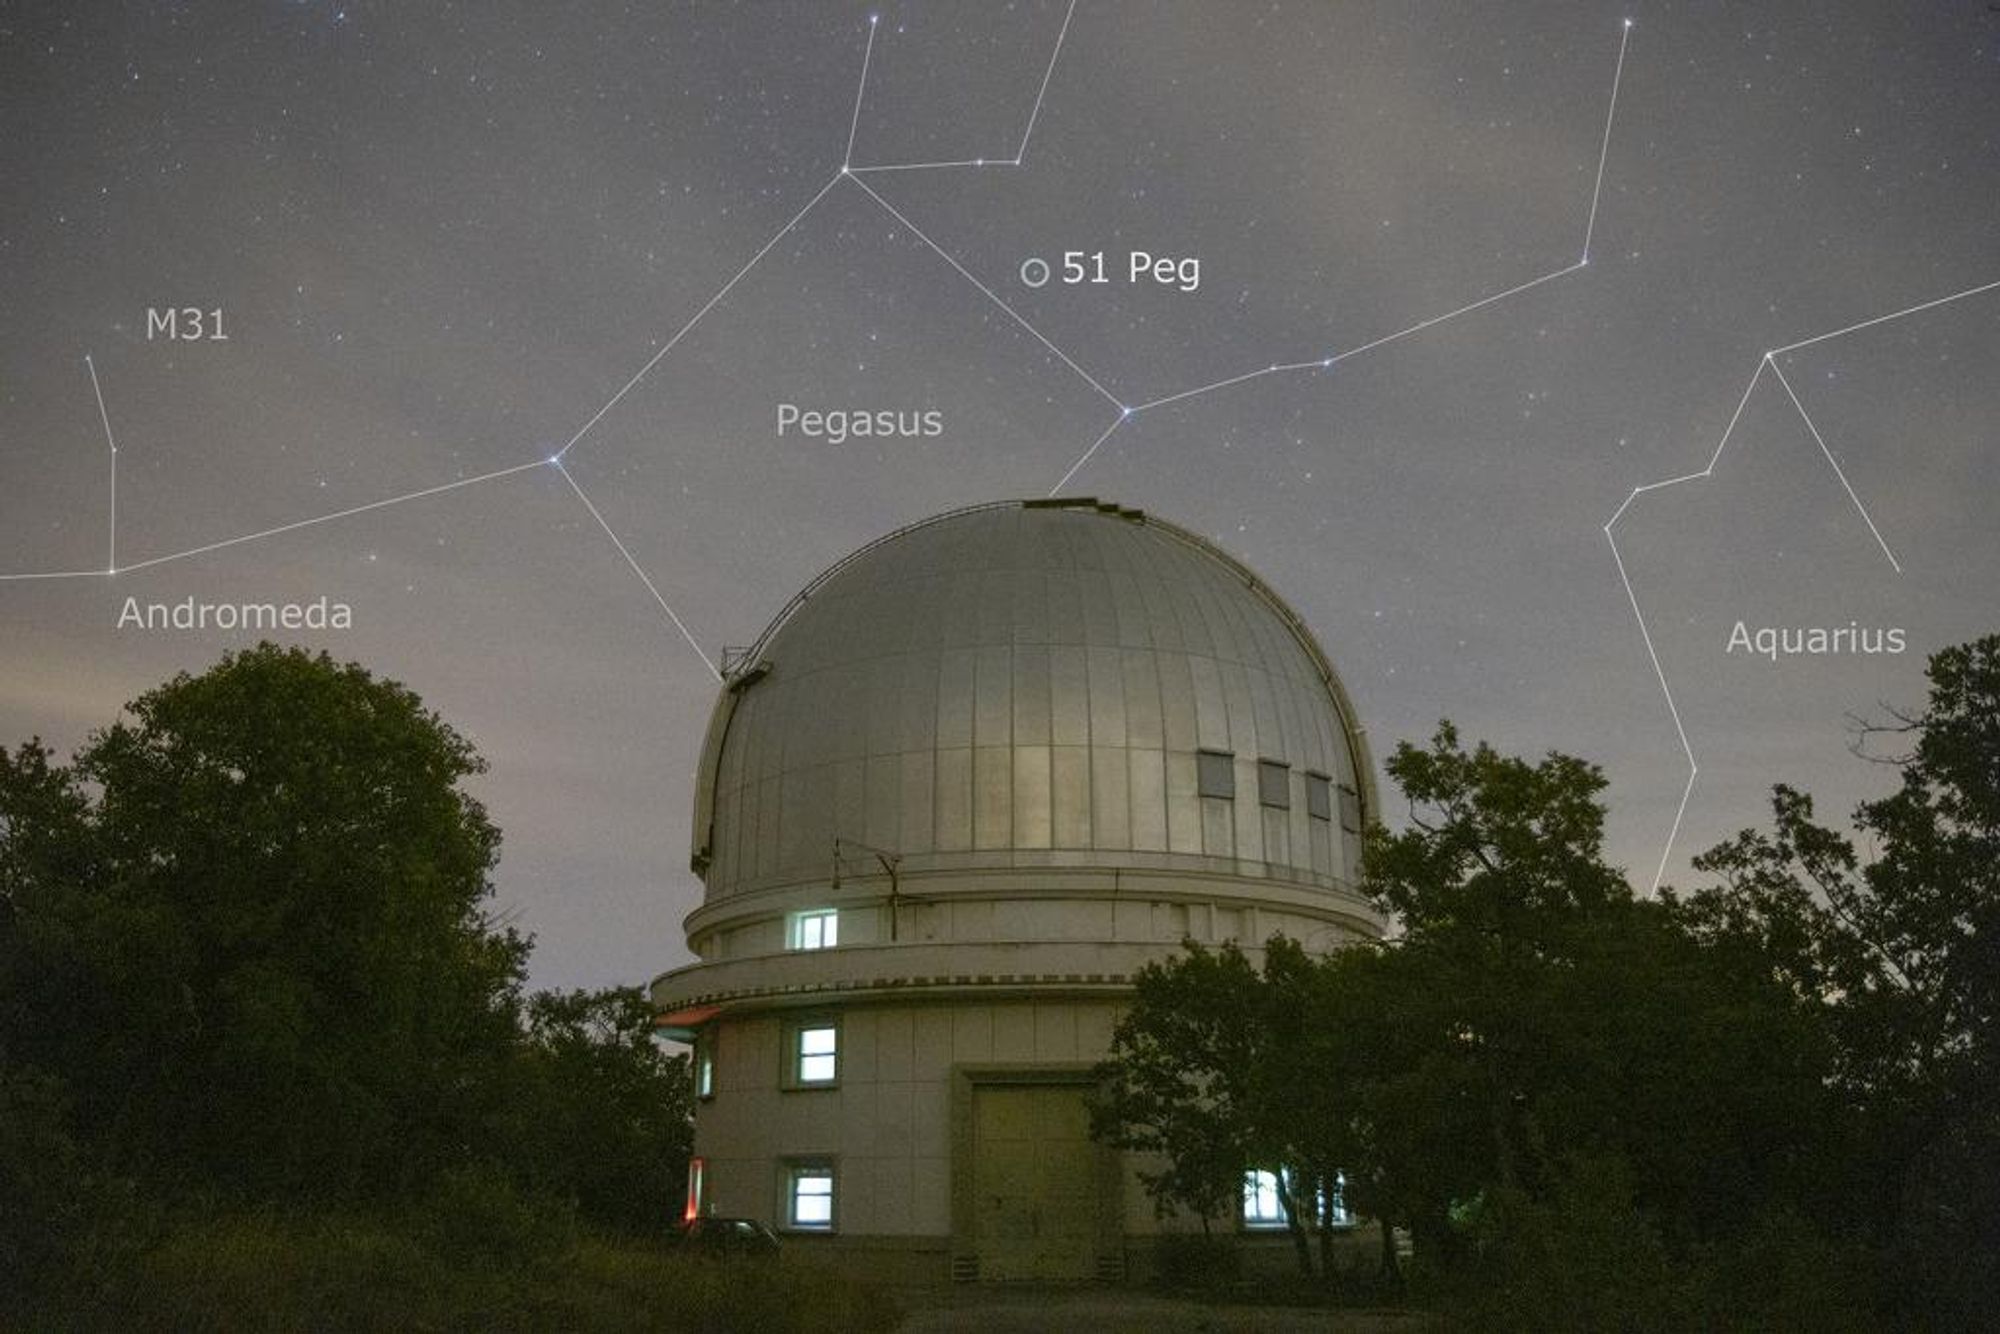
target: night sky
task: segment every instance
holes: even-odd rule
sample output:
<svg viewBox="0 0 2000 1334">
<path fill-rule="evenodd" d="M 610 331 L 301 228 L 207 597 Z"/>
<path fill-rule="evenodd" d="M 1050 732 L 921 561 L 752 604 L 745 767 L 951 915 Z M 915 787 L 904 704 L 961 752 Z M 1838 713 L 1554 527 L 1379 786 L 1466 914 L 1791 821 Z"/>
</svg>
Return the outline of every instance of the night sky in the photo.
<svg viewBox="0 0 2000 1334">
<path fill-rule="evenodd" d="M 2000 185 L 2000 12 L 1988 4 L 1123 4 L 647 5 L 267 3 L 0 5 L 0 574 L 0 604 L 0 740 L 39 734 L 66 754 L 137 692 L 259 636 L 116 628 L 123 601 L 346 602 L 354 627 L 292 636 L 411 685 L 491 761 L 478 787 L 506 836 L 498 905 L 535 936 L 538 985 L 633 983 L 684 960 L 690 780 L 716 679 L 603 526 L 608 526 L 708 658 L 750 641 L 792 593 L 845 552 L 901 524 L 977 500 L 1047 493 L 1103 437 L 1065 489 L 1144 507 L 1212 537 L 1265 575 L 1318 633 L 1349 686 L 1379 755 L 1446 717 L 1510 750 L 1584 754 L 1610 776 L 1613 858 L 1650 887 L 1688 780 L 1688 761 L 1604 528 L 1613 531 L 1700 771 L 1665 876 L 1692 884 L 1686 857 L 1761 816 L 1772 781 L 1805 784 L 1837 815 L 1891 779 L 1848 753 L 1847 715 L 1921 702 L 1927 652 L 2000 627 L 2000 287 Z M 1725 649 L 1735 624 L 1903 629 L 1906 653 L 1771 660 Z M 832 441 L 778 430 L 780 403 L 806 411 L 939 412 L 934 436 Z M 148 308 L 221 308 L 227 341 L 148 340 Z M 1199 285 L 1125 281 L 1131 251 L 1200 261 Z M 1106 253 L 1107 284 L 1061 282 L 1069 250 Z M 1765 353 L 1959 293 L 1959 299 L 1762 360 Z M 116 561 L 111 577 L 110 456 L 90 371 L 117 444 Z M 1020 156 L 1019 165 L 865 172 L 853 168 Z M 279 533 L 268 530 L 478 477 L 486 479 Z M 1332 357 L 1158 404 L 1234 376 Z M 1057 271 L 1040 289 L 1020 276 L 1033 257 Z"/>
</svg>

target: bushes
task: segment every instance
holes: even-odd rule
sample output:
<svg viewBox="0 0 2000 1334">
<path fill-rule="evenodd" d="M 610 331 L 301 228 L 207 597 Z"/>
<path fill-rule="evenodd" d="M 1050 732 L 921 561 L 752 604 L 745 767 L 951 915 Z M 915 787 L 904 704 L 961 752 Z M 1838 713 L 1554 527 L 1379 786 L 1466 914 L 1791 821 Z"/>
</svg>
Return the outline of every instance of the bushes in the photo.
<svg viewBox="0 0 2000 1334">
<path fill-rule="evenodd" d="M 1597 1160 L 1575 1165 L 1545 1201 L 1512 1187 L 1497 1188 L 1464 1213 L 1468 1261 L 1449 1277 L 1448 1308 L 1475 1328 L 1563 1331 L 1642 1331 L 1671 1329 L 1674 1298 L 1666 1251 L 1653 1227 L 1633 1205 L 1628 1176 L 1616 1162 Z"/>
<path fill-rule="evenodd" d="M 1499 1189 L 1466 1211 L 1461 1226 L 1470 1259 L 1437 1293 L 1442 1307 L 1464 1328 L 1497 1330 L 1604 1331 L 1808 1330 L 1828 1334 L 1882 1327 L 1870 1304 L 1877 1282 L 1864 1251 L 1829 1241 L 1822 1231 L 1794 1214 L 1770 1210 L 1746 1220 L 1724 1240 L 1704 1245 L 1686 1259 L 1676 1261 L 1632 1198 L 1629 1174 L 1617 1160 L 1603 1157 L 1571 1161 L 1547 1200 L 1513 1189 Z"/>
<path fill-rule="evenodd" d="M 1215 1293 L 1233 1289 L 1242 1274 L 1241 1254 L 1235 1238 L 1200 1232 L 1163 1232 L 1157 1238 L 1155 1244 L 1155 1262 L 1158 1282 L 1167 1288 Z"/>
<path fill-rule="evenodd" d="M 568 1224 L 531 1201 L 502 1202 L 487 1182 L 464 1181 L 445 1194 L 472 1205 L 478 1216 L 452 1221 L 439 1211 L 448 1200 L 403 1218 L 262 1211 L 187 1219 L 107 1291 L 23 1311 L 22 1327 L 135 1331 L 395 1330 L 506 1331 L 579 1330 L 781 1334 L 825 1330 L 890 1330 L 900 1315 L 882 1293 L 802 1263 L 745 1265 L 679 1255 L 663 1248 L 572 1232 L 560 1250 L 541 1250 L 541 1243 Z"/>
</svg>

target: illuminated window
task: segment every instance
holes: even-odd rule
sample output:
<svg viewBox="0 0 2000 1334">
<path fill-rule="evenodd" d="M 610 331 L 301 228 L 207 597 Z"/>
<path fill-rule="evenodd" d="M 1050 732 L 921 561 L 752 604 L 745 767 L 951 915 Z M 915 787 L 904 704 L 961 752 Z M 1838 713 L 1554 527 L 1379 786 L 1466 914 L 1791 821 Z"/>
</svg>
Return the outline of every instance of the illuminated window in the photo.
<svg viewBox="0 0 2000 1334">
<path fill-rule="evenodd" d="M 688 1223 L 700 1217 L 704 1206 L 705 1160 L 699 1156 L 690 1160 L 688 1171 L 686 1199 L 682 1222 Z"/>
<path fill-rule="evenodd" d="M 1250 1169 L 1245 1172 L 1243 1180 L 1243 1224 L 1249 1228 L 1269 1228 L 1284 1227 L 1286 1223 L 1281 1191 L 1291 1188 L 1290 1172 Z M 1315 1219 L 1325 1214 L 1333 1227 L 1346 1227 L 1354 1222 L 1344 1200 L 1344 1176 L 1336 1174 L 1332 1194 L 1330 1215 L 1324 1206 L 1328 1203 L 1323 1195 L 1315 1201 Z"/>
<path fill-rule="evenodd" d="M 809 950 L 835 947 L 838 937 L 838 911 L 834 909 L 816 909 L 792 914 L 788 920 L 787 935 L 787 948 L 797 950 Z"/>
<path fill-rule="evenodd" d="M 1246 1227 L 1284 1227 L 1286 1221 L 1279 1192 L 1280 1184 L 1278 1172 L 1259 1169 L 1245 1171 L 1243 1182 L 1243 1220 Z"/>
<path fill-rule="evenodd" d="M 701 1099 L 713 1098 L 715 1090 L 715 1037 L 711 1034 L 705 1034 L 696 1041 L 694 1055 L 694 1077 L 696 1096 Z"/>
<path fill-rule="evenodd" d="M 826 1085 L 836 1082 L 838 1075 L 838 1030 L 833 1024 L 801 1026 L 796 1030 L 795 1047 L 795 1078 L 798 1085 Z"/>
<path fill-rule="evenodd" d="M 797 1162 L 787 1165 L 785 1221 L 789 1228 L 800 1230 L 829 1231 L 833 1230 L 835 1181 L 832 1164 L 823 1162 Z"/>
<path fill-rule="evenodd" d="M 1331 1209 L 1328 1217 L 1332 1226 L 1347 1226 L 1353 1224 L 1353 1218 L 1346 1204 L 1344 1174 L 1336 1173 L 1332 1191 Z"/>
</svg>

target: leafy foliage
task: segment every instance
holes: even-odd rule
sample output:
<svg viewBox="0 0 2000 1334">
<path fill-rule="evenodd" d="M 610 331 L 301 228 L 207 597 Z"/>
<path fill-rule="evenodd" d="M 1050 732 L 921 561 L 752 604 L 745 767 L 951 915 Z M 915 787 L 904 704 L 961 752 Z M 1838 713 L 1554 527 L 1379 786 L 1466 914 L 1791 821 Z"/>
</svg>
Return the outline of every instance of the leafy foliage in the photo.
<svg viewBox="0 0 2000 1334">
<path fill-rule="evenodd" d="M 1859 1118 L 1853 1178 L 1875 1183 L 1864 1218 L 1901 1273 L 1912 1278 L 1909 1315 L 1950 1327 L 1990 1323 L 2000 1291 L 2000 635 L 1934 654 L 1930 663 L 1931 695 L 1924 712 L 1865 729 L 1864 740 L 1892 736 L 1908 748 L 1890 759 L 1901 771 L 1895 792 L 1859 806 L 1854 823 L 1875 852 L 1865 864 L 1850 838 L 1817 822 L 1811 797 L 1787 786 L 1775 790 L 1770 831 L 1746 830 L 1697 862 L 1722 882 L 1689 898 L 1683 915 L 1702 938 L 1763 960 L 1838 1033 L 1840 1088 Z"/>
<path fill-rule="evenodd" d="M 95 735 L 66 769 L 31 742 L 0 764 L 0 804 L 7 830 L 0 879 L 6 912 L 7 1059 L 57 1074 L 67 1087 L 78 1123 L 101 1127 L 106 1168 L 165 1186 L 196 1181 L 261 1195 L 345 1198 L 410 1183 L 475 1140 L 512 1041 L 526 942 L 481 917 L 499 834 L 458 781 L 482 768 L 470 747 L 402 688 L 318 657 L 267 647 L 238 654 L 199 678 L 184 675 L 134 701 L 130 717 Z"/>
<path fill-rule="evenodd" d="M 1831 1052 L 1819 1018 L 1752 956 L 1697 939 L 1666 905 L 1638 900 L 1602 855 L 1601 774 L 1560 754 L 1533 763 L 1462 745 L 1447 723 L 1426 750 L 1402 745 L 1387 766 L 1413 805 L 1408 829 L 1371 839 L 1364 889 L 1402 923 L 1399 937 L 1314 958 L 1282 937 L 1267 942 L 1260 967 L 1235 946 L 1197 947 L 1148 971 L 1114 1041 L 1100 1134 L 1166 1155 L 1171 1166 L 1148 1179 L 1161 1203 L 1204 1211 L 1251 1166 L 1287 1165 L 1304 1184 L 1344 1177 L 1355 1210 L 1411 1232 L 1424 1273 L 1445 1293 L 1500 1292 L 1576 1329 L 1668 1289 L 1701 1249 L 1737 1234 L 1760 1202 L 1806 1192 L 1828 1115 Z M 1307 1241 L 1318 1219 L 1294 1216 L 1301 1269 L 1313 1267 Z M 1588 1260 L 1602 1270 L 1579 1278 L 1569 1266 Z M 1385 1228 L 1384 1265 L 1395 1263 Z"/>
<path fill-rule="evenodd" d="M 499 834 L 463 783 L 484 768 L 472 747 L 405 688 L 321 656 L 264 645 L 146 693 L 63 766 L 37 741 L 0 755 L 0 1194 L 0 1295 L 85 1304 L 107 1275 L 166 1265 L 189 1292 L 212 1292 L 205 1267 L 271 1244 L 283 1266 L 306 1264 L 291 1244 L 327 1219 L 328 1237 L 365 1237 L 329 1265 L 382 1263 L 384 1279 L 445 1255 L 461 1266 L 538 1272 L 589 1243 L 588 1228 L 657 1232 L 674 1215 L 691 1143 L 687 1065 L 652 1043 L 650 1007 L 636 988 L 520 995 L 529 942 L 488 915 Z M 245 1221 L 273 1207 L 292 1220 L 267 1227 Z M 137 1323 L 166 1318 L 142 1300 Z"/>
<path fill-rule="evenodd" d="M 653 1007 L 638 987 L 595 991 L 541 992 L 530 998 L 520 1086 L 511 1105 L 506 1136 L 514 1142 L 529 1188 L 571 1196 L 587 1218 L 638 1235 L 658 1231 L 665 1212 L 682 1199 L 693 1145 L 693 1091 L 688 1057 L 669 1055 L 653 1040 Z"/>
</svg>

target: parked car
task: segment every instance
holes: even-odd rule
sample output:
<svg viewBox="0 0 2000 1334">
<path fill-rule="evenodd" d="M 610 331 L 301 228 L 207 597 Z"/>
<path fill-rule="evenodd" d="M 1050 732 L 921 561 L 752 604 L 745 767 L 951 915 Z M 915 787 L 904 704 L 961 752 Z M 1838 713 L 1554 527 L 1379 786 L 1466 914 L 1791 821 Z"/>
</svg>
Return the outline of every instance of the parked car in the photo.
<svg viewBox="0 0 2000 1334">
<path fill-rule="evenodd" d="M 681 1246 L 686 1252 L 707 1256 L 743 1256 L 776 1257 L 780 1248 L 778 1237 L 768 1225 L 755 1219 L 705 1216 L 696 1218 L 685 1224 L 681 1233 Z"/>
</svg>

